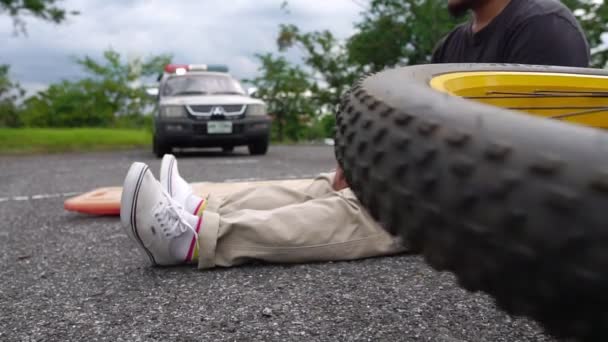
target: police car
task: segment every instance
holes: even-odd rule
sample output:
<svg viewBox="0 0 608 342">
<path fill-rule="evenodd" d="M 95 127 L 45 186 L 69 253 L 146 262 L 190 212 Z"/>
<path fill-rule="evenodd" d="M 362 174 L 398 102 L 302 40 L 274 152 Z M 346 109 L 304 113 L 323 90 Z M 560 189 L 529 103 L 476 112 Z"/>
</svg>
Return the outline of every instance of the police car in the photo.
<svg viewBox="0 0 608 342">
<path fill-rule="evenodd" d="M 159 76 L 158 102 L 154 117 L 153 151 L 158 158 L 171 151 L 175 147 L 220 147 L 226 152 L 230 152 L 237 146 L 248 146 L 249 152 L 254 155 L 262 155 L 267 152 L 270 138 L 271 119 L 268 115 L 266 104 L 262 101 L 251 97 L 237 80 L 230 75 L 227 67 L 220 65 L 194 65 L 170 64 L 165 67 L 163 74 Z"/>
</svg>

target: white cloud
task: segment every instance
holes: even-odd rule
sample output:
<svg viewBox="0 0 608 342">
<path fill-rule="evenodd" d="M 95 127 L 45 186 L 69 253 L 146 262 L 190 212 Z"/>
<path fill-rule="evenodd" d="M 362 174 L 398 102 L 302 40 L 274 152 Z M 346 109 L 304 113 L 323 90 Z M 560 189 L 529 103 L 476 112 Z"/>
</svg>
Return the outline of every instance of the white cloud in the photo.
<svg viewBox="0 0 608 342">
<path fill-rule="evenodd" d="M 242 78 L 252 77 L 258 71 L 254 53 L 276 51 L 276 39 L 279 23 L 293 23 L 305 30 L 329 29 L 342 39 L 352 34 L 354 20 L 358 19 L 361 8 L 351 0 L 289 0 L 289 15 L 280 9 L 282 0 L 183 0 L 177 1 L 151 0 L 67 0 L 60 3 L 67 8 L 81 11 L 81 15 L 72 17 L 61 26 L 27 18 L 28 36 L 14 36 L 12 22 L 6 15 L 0 18 L 0 38 L 4 43 L 0 63 L 10 64 L 13 77 L 24 84 L 34 84 L 37 91 L 42 84 L 81 77 L 81 70 L 72 61 L 71 57 L 87 55 L 99 57 L 106 48 L 111 47 L 128 56 L 144 56 L 168 52 L 174 54 L 176 62 L 195 63 L 221 63 L 229 65 L 236 76 Z"/>
</svg>

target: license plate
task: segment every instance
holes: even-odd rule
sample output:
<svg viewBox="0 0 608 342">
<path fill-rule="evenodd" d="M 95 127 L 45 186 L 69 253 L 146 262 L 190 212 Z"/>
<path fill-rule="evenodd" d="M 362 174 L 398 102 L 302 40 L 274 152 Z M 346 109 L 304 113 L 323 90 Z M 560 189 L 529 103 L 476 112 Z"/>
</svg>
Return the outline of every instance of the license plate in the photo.
<svg viewBox="0 0 608 342">
<path fill-rule="evenodd" d="M 207 125 L 207 133 L 210 134 L 228 134 L 232 133 L 233 129 L 233 127 L 232 122 L 228 121 L 217 121 L 215 122 L 208 122 Z"/>
</svg>

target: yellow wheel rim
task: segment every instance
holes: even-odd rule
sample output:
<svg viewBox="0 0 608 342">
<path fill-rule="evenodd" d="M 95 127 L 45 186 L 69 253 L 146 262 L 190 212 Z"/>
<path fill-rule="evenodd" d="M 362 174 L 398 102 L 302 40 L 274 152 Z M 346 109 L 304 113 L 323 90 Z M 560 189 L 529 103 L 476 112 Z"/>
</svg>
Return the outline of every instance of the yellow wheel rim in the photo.
<svg viewBox="0 0 608 342">
<path fill-rule="evenodd" d="M 525 112 L 535 115 L 604 129 L 608 128 L 608 77 L 603 76 L 560 73 L 510 72 L 457 72 L 440 75 L 432 78 L 429 84 L 433 89 L 456 96 L 461 97 L 491 105 Z"/>
</svg>

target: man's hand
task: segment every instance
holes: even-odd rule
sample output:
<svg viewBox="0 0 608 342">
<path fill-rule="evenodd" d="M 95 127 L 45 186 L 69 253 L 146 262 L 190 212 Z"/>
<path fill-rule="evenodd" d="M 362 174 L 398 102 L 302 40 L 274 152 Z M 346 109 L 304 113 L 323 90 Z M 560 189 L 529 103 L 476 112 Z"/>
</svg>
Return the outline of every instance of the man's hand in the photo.
<svg viewBox="0 0 608 342">
<path fill-rule="evenodd" d="M 349 186 L 344 175 L 342 168 L 338 165 L 335 174 L 334 182 L 333 183 L 333 187 L 335 191 L 339 191 L 349 187 Z"/>
</svg>

